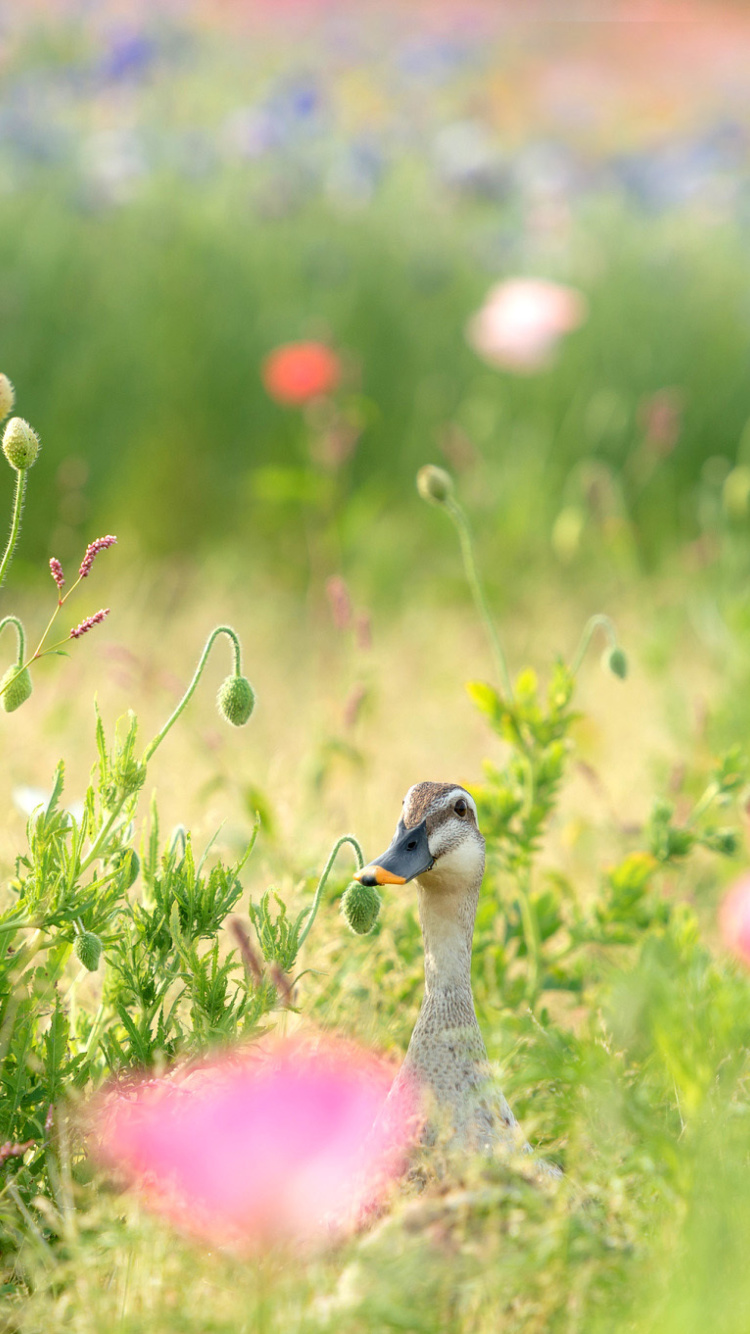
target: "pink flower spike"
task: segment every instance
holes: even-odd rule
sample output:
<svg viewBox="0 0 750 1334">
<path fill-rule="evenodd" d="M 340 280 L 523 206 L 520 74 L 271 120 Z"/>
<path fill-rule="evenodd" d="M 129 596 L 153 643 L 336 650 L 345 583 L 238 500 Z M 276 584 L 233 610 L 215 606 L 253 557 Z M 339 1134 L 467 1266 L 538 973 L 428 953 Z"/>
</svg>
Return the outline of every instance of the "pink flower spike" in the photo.
<svg viewBox="0 0 750 1334">
<path fill-rule="evenodd" d="M 96 625 L 101 623 L 109 613 L 110 608 L 100 610 L 80 623 L 77 627 L 71 629 L 69 637 L 76 639 L 79 638 Z"/>
<path fill-rule="evenodd" d="M 342 631 L 348 629 L 352 621 L 352 607 L 347 585 L 341 576 L 333 575 L 326 582 L 325 589 L 331 609 L 335 628 Z"/>
<path fill-rule="evenodd" d="M 392 1077 L 391 1067 L 352 1044 L 322 1036 L 314 1040 L 271 1040 L 179 1071 L 171 1076 L 109 1090 L 94 1104 L 93 1127 L 99 1143 L 98 1157 L 104 1164 L 121 1170 L 145 1197 L 147 1203 L 182 1228 L 218 1244 L 230 1242 L 252 1248 L 281 1242 L 314 1240 L 355 1224 L 404 1168 L 406 1150 L 416 1131 L 413 1099 L 388 1099 L 388 1116 L 381 1116 Z"/>
<path fill-rule="evenodd" d="M 750 872 L 746 872 L 732 887 L 722 902 L 719 913 L 719 922 L 722 938 L 726 947 L 740 959 L 745 965 L 750 966 Z"/>
<path fill-rule="evenodd" d="M 112 546 L 118 541 L 115 535 L 108 535 L 97 539 L 88 546 L 79 570 L 79 578 L 83 578 L 87 577 L 91 569 L 94 559 L 99 552 Z"/>
<path fill-rule="evenodd" d="M 65 583 L 65 579 L 62 566 L 58 558 L 52 557 L 49 562 L 50 571 L 59 591 L 61 591 Z"/>
</svg>

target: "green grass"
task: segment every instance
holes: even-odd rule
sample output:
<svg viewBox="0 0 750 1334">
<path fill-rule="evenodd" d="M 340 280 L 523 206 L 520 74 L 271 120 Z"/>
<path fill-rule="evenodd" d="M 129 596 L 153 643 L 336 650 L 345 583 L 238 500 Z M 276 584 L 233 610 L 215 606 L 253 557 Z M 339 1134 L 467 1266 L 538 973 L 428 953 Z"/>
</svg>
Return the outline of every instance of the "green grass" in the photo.
<svg viewBox="0 0 750 1334">
<path fill-rule="evenodd" d="M 654 891 L 672 913 L 671 926 L 632 922 L 632 944 L 584 953 L 583 988 L 577 998 L 544 991 L 530 1012 L 516 985 L 526 966 L 511 942 L 504 975 L 494 967 L 512 905 L 512 887 L 489 880 L 477 939 L 475 987 L 483 1029 L 506 1090 L 530 1137 L 566 1165 L 562 1186 L 543 1190 L 516 1165 L 454 1162 L 419 1195 L 408 1185 L 396 1191 L 387 1216 L 369 1233 L 300 1262 L 279 1252 L 262 1260 L 218 1254 L 180 1238 L 128 1199 L 79 1176 L 54 1200 L 64 1217 L 60 1239 L 43 1247 L 30 1232 L 6 1278 L 15 1285 L 5 1300 L 9 1329 L 222 1331 L 343 1328 L 354 1330 L 699 1330 L 712 1318 L 731 1334 L 746 1328 L 746 1270 L 748 981 L 715 950 L 715 907 L 730 869 L 702 856 L 664 867 Z M 247 670 L 260 695 L 257 715 L 243 734 L 216 733 L 209 681 L 155 761 L 153 775 L 166 818 L 193 823 L 197 839 L 225 820 L 217 851 L 230 854 L 250 829 L 251 787 L 265 796 L 275 820 L 244 875 L 252 898 L 275 883 L 294 908 L 302 905 L 334 835 L 353 827 L 369 851 L 388 839 L 403 789 L 418 778 L 449 776 L 476 782 L 482 755 L 503 756 L 463 696 L 462 680 L 490 674 L 484 643 L 465 611 L 432 607 L 398 619 L 376 618 L 375 645 L 366 668 L 374 695 L 353 736 L 341 731 L 340 692 L 365 666 L 318 612 L 291 620 L 292 603 L 270 594 L 249 611 L 243 585 L 215 579 L 184 591 L 165 624 L 152 604 L 167 591 L 114 581 L 107 596 L 120 611 L 119 631 L 136 653 L 127 684 L 115 672 L 104 636 L 79 657 L 76 700 L 69 700 L 70 662 L 41 677 L 32 700 L 5 724 L 15 743 L 3 779 L 5 868 L 22 842 L 22 820 L 10 807 L 11 785 L 46 778 L 59 751 L 69 756 L 68 791 L 73 797 L 93 755 L 93 719 L 88 701 L 95 684 L 106 721 L 136 702 L 147 735 L 168 712 L 168 697 L 188 675 L 208 614 L 219 609 L 244 634 Z M 607 794 L 573 771 L 533 883 L 540 891 L 553 864 L 564 875 L 581 910 L 596 902 L 602 869 L 649 842 L 644 823 L 652 795 L 664 791 L 671 760 L 688 765 L 677 798 L 680 822 L 707 772 L 712 752 L 693 723 L 664 728 L 664 703 L 708 680 L 707 651 L 691 637 L 684 610 L 658 670 L 645 668 L 648 647 L 659 635 L 658 616 L 644 607 L 660 586 L 641 582 L 631 593 L 639 607 L 613 606 L 632 665 L 625 684 L 603 675 L 594 659 L 583 668 L 579 699 L 588 717 L 576 730 L 576 751 L 595 771 Z M 421 952 L 410 892 L 389 893 L 375 938 L 356 939 L 346 932 L 335 901 L 347 879 L 342 867 L 303 958 L 313 972 L 298 985 L 303 1021 L 333 1025 L 396 1055 L 405 1045 L 419 1005 Z M 532 646 L 524 622 L 504 627 L 511 662 L 531 656 L 543 675 L 554 643 L 575 644 L 582 612 L 576 599 L 548 614 L 543 599 L 525 613 L 537 626 Z M 337 736 L 356 746 L 360 760 L 333 759 L 321 770 L 315 752 Z M 730 689 L 711 687 L 730 715 L 740 702 Z M 36 1228 L 55 1220 L 43 1203 Z"/>
</svg>

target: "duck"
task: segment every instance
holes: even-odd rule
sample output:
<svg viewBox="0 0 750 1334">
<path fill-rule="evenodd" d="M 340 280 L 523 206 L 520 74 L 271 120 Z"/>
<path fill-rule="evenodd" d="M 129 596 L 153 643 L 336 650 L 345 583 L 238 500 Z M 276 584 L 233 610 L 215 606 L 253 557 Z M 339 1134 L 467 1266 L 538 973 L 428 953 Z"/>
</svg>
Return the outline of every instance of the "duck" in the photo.
<svg viewBox="0 0 750 1334">
<path fill-rule="evenodd" d="M 485 865 L 485 840 L 479 828 L 476 803 L 466 787 L 448 782 L 418 782 L 407 791 L 392 843 L 358 872 L 357 879 L 366 886 L 416 884 L 420 925 L 424 947 L 424 996 L 408 1049 L 389 1096 L 389 1102 L 416 1088 L 428 1109 L 422 1139 L 427 1145 L 445 1131 L 451 1146 L 492 1152 L 498 1147 L 505 1150 L 530 1152 L 508 1103 L 493 1078 L 484 1040 L 477 1020 L 471 984 L 471 966 L 474 926 Z"/>
</svg>

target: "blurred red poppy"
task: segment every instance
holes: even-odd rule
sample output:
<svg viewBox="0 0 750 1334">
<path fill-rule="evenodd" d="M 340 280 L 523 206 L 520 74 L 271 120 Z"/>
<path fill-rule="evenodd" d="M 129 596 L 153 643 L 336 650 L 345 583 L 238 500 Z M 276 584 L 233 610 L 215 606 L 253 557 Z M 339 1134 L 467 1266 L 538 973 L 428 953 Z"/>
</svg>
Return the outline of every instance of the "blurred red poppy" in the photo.
<svg viewBox="0 0 750 1334">
<path fill-rule="evenodd" d="M 272 399 L 284 405 L 298 406 L 331 393 L 337 388 L 341 378 L 341 363 L 337 355 L 322 342 L 307 341 L 281 345 L 272 351 L 264 360 L 261 373 L 265 389 Z"/>
</svg>

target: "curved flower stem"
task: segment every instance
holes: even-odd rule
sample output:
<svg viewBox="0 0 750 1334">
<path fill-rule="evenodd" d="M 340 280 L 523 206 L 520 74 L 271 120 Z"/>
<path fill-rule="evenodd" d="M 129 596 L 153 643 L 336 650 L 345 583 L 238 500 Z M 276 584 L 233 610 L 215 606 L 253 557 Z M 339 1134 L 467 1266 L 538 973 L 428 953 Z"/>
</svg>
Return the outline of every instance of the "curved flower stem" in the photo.
<svg viewBox="0 0 750 1334">
<path fill-rule="evenodd" d="M 458 532 L 463 562 L 468 583 L 478 612 L 483 622 L 490 642 L 501 687 L 510 702 L 514 697 L 510 675 L 505 655 L 496 630 L 479 574 L 476 562 L 471 531 L 467 518 L 462 508 L 452 496 L 443 503 Z"/>
<path fill-rule="evenodd" d="M 2 587 L 8 567 L 12 558 L 19 534 L 27 480 L 27 469 L 18 469 L 17 474 L 10 534 L 5 552 L 0 563 L 0 587 Z"/>
<path fill-rule="evenodd" d="M 584 628 L 580 642 L 570 668 L 571 673 L 574 677 L 579 670 L 594 633 L 600 627 L 605 631 L 611 649 L 615 649 L 619 646 L 614 625 L 610 617 L 604 614 L 595 614 L 589 619 Z"/>
<path fill-rule="evenodd" d="M 241 675 L 241 647 L 239 639 L 236 633 L 230 626 L 218 626 L 211 632 L 204 648 L 193 677 L 188 687 L 179 703 L 160 731 L 147 747 L 143 755 L 144 762 L 148 762 L 171 728 L 180 716 L 193 694 L 201 677 L 212 646 L 217 637 L 222 634 L 227 635 L 232 642 L 234 653 L 234 667 L 235 675 Z"/>
<path fill-rule="evenodd" d="M 301 948 L 309 933 L 316 917 L 323 891 L 337 855 L 342 846 L 347 843 L 351 845 L 355 852 L 358 871 L 363 868 L 365 861 L 361 846 L 355 836 L 348 834 L 342 836 L 334 845 L 321 875 L 309 913 L 308 919 L 297 943 L 298 950 Z"/>
<path fill-rule="evenodd" d="M 4 617 L 0 622 L 0 633 L 7 625 L 11 624 L 15 626 L 17 637 L 17 654 L 16 665 L 20 670 L 23 666 L 25 654 L 25 634 L 23 624 L 17 616 L 11 614 Z"/>
</svg>

